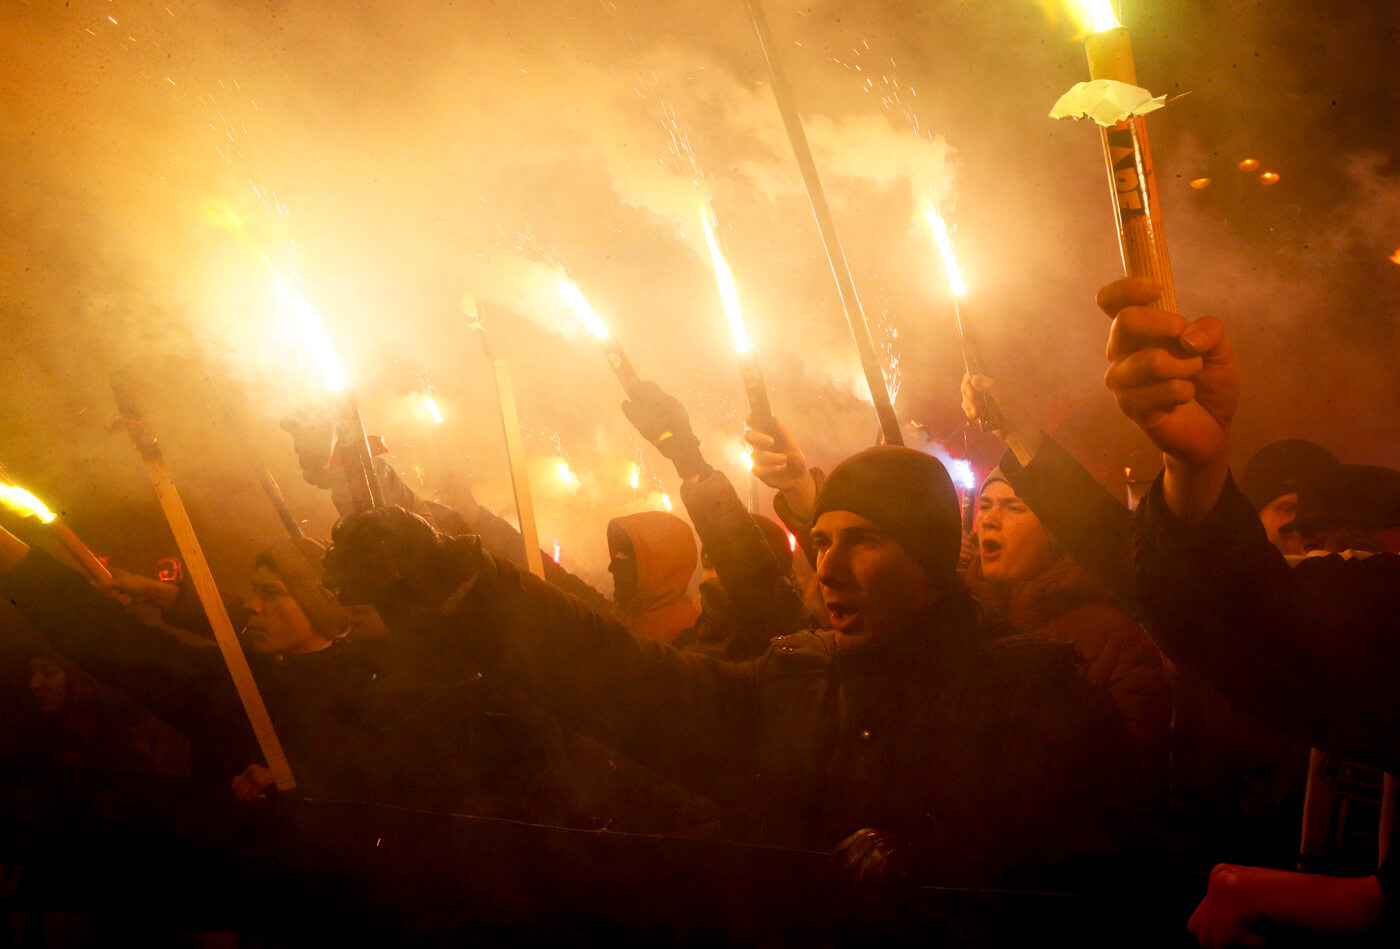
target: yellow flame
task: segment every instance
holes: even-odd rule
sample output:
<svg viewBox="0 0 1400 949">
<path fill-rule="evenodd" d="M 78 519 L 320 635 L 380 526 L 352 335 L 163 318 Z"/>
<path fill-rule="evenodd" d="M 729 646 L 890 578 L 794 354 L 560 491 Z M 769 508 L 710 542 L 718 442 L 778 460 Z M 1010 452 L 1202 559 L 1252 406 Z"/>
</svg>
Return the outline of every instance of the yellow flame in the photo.
<svg viewBox="0 0 1400 949">
<path fill-rule="evenodd" d="M 57 516 L 34 495 L 26 490 L 16 485 L 0 484 L 0 503 L 23 515 L 36 517 L 45 524 L 53 523 Z"/>
<path fill-rule="evenodd" d="M 274 274 L 278 293 L 284 302 L 297 330 L 321 372 L 326 390 L 333 392 L 344 391 L 348 386 L 348 378 L 332 346 L 329 330 L 322 316 L 312 303 L 298 292 L 290 288 L 280 277 Z"/>
<path fill-rule="evenodd" d="M 639 488 L 640 478 L 640 473 L 639 466 L 635 463 L 631 464 L 630 477 L 630 486 L 634 491 Z"/>
<path fill-rule="evenodd" d="M 931 204 L 924 207 L 923 215 L 937 246 L 946 271 L 951 293 L 956 298 L 962 298 L 966 293 L 966 288 L 954 252 L 948 227 L 945 220 L 935 207 Z"/>
<path fill-rule="evenodd" d="M 559 459 L 556 463 L 556 473 L 559 480 L 566 485 L 572 485 L 577 483 L 578 479 L 574 472 L 573 473 L 567 460 Z"/>
<path fill-rule="evenodd" d="M 1270 186 L 1277 183 L 1280 179 L 1280 175 L 1271 171 L 1266 171 L 1260 175 L 1260 181 L 1262 185 Z"/>
<path fill-rule="evenodd" d="M 609 335 L 608 329 L 576 284 L 566 276 L 560 276 L 558 280 L 558 290 L 565 303 L 582 321 L 589 332 L 600 339 L 606 339 Z"/>
<path fill-rule="evenodd" d="M 431 395 L 425 395 L 424 400 L 424 406 L 425 410 L 433 420 L 434 424 L 442 424 L 443 418 L 440 410 L 435 398 Z"/>
<path fill-rule="evenodd" d="M 672 501 L 669 494 L 661 494 L 661 501 L 665 510 L 669 512 L 674 510 Z"/>
<path fill-rule="evenodd" d="M 1097 33 L 1119 28 L 1121 24 L 1113 8 L 1111 0 L 1079 0 L 1083 13 L 1090 25 L 1091 32 Z"/>
<path fill-rule="evenodd" d="M 719 245 L 713 211 L 707 201 L 701 204 L 701 214 L 705 235 L 723 306 L 730 325 L 736 351 L 744 354 L 753 347 L 748 336 L 738 298 L 737 288 L 730 269 L 723 255 Z"/>
<path fill-rule="evenodd" d="M 1260 164 L 1256 159 L 1248 158 L 1239 162 L 1237 168 L 1243 172 L 1251 172 L 1258 169 Z"/>
</svg>

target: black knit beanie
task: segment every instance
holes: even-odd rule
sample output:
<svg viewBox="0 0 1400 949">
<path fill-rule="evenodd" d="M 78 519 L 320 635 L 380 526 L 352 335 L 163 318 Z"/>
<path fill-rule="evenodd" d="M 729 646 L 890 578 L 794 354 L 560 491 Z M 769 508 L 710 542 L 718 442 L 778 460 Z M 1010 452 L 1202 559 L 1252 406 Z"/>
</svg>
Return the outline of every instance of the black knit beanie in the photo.
<svg viewBox="0 0 1400 949">
<path fill-rule="evenodd" d="M 956 491 L 946 470 L 936 458 L 908 447 L 879 445 L 856 454 L 839 464 L 825 481 L 815 506 L 814 521 L 827 511 L 847 511 L 864 517 L 886 532 L 918 562 L 931 580 L 940 585 L 954 578 L 961 542 L 961 517 Z"/>
</svg>

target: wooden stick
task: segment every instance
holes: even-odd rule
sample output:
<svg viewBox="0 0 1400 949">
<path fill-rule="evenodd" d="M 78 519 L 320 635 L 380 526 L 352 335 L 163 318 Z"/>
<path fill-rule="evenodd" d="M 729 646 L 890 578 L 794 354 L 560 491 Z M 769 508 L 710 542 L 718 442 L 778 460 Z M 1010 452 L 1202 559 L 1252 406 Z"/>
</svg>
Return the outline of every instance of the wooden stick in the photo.
<svg viewBox="0 0 1400 949">
<path fill-rule="evenodd" d="M 91 578 L 99 582 L 112 579 L 112 575 L 91 550 L 61 519 L 56 518 L 47 525 L 55 537 L 74 557 Z"/>
<path fill-rule="evenodd" d="M 289 790 L 295 787 L 293 774 L 235 632 L 189 517 L 171 477 L 157 441 L 145 428 L 129 394 L 121 384 L 114 382 L 119 408 L 131 427 L 130 434 L 145 463 L 148 475 L 181 553 L 239 697 L 278 789 Z"/>
<path fill-rule="evenodd" d="M 776 48 L 760 0 L 744 0 L 762 51 L 777 104 L 806 188 L 809 200 L 837 287 L 845 315 L 857 349 L 885 444 L 903 445 L 903 438 L 868 325 L 854 282 L 794 100 L 776 55 Z"/>
</svg>

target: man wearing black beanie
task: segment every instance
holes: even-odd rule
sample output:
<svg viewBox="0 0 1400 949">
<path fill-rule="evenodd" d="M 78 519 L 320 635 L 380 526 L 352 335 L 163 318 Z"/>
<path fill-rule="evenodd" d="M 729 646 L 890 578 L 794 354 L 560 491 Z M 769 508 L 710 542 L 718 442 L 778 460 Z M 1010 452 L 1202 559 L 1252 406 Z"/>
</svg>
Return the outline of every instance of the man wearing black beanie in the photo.
<svg viewBox="0 0 1400 949">
<path fill-rule="evenodd" d="M 854 880 L 907 880 L 966 886 L 1010 885 L 1073 888 L 1095 859 L 1122 846 L 1116 836 L 1136 757 L 1109 700 L 1077 675 L 1074 647 L 979 626 L 976 604 L 954 572 L 960 540 L 957 497 L 940 462 L 911 448 L 883 447 L 861 452 L 833 469 L 816 503 L 817 576 L 836 626 L 780 636 L 754 661 L 731 663 L 635 637 L 611 618 L 485 552 L 474 538 L 445 538 L 401 510 L 350 515 L 337 526 L 328 559 L 328 583 L 345 594 L 375 602 L 388 617 L 406 592 L 380 553 L 410 547 L 406 561 L 440 563 L 438 586 L 415 595 L 420 614 L 434 613 L 465 652 L 630 756 L 757 820 L 732 830 L 771 844 L 833 850 Z"/>
</svg>

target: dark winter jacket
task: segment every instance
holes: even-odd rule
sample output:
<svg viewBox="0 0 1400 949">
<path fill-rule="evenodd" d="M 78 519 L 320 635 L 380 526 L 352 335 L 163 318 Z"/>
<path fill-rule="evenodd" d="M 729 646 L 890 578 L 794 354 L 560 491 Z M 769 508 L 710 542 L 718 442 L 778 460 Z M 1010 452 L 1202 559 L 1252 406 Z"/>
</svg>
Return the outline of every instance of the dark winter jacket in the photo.
<svg viewBox="0 0 1400 949">
<path fill-rule="evenodd" d="M 1100 580 L 1065 553 L 1037 577 L 1010 583 L 993 583 L 983 577 L 980 560 L 975 559 L 966 576 L 969 587 L 991 617 L 1010 624 L 1021 632 L 1072 644 L 1084 659 L 1082 673 L 1088 682 L 1108 693 L 1139 749 L 1145 767 L 1165 773 L 1171 702 L 1161 656 L 1139 623 L 1118 605 L 1117 596 Z"/>
<path fill-rule="evenodd" d="M 1133 526 L 1137 581 L 1152 636 L 1167 656 L 1201 675 L 1233 701 L 1273 725 L 1316 746 L 1394 773 L 1400 770 L 1400 618 L 1400 556 L 1386 553 L 1354 561 L 1335 556 L 1309 558 L 1292 569 L 1268 540 L 1251 503 L 1230 480 L 1212 512 L 1195 525 L 1183 525 L 1166 506 L 1160 477 L 1141 505 Z"/>
<path fill-rule="evenodd" d="M 250 666 L 303 795 L 499 816 L 541 818 L 519 803 L 533 804 L 549 793 L 536 785 L 548 777 L 548 756 L 525 710 L 516 707 L 460 659 L 460 649 L 444 652 L 428 639 L 406 634 L 360 646 L 341 639 L 319 652 L 274 658 L 250 652 Z M 218 648 L 185 642 L 165 631 L 142 624 L 43 551 L 34 548 L 21 564 L 0 574 L 0 590 L 55 649 L 87 673 L 133 698 L 190 737 L 193 773 L 226 781 L 262 757 Z"/>
<path fill-rule="evenodd" d="M 619 624 L 506 563 L 481 553 L 475 580 L 447 621 L 458 625 L 465 645 L 567 719 L 586 723 L 602 738 L 651 766 L 719 796 L 752 779 L 763 841 L 828 850 L 858 828 L 878 827 L 905 840 L 919 878 L 976 885 L 1007 879 L 1012 871 L 1061 862 L 1076 853 L 1096 853 L 1113 846 L 1112 828 L 1125 800 L 1121 780 L 1135 775 L 1136 756 L 1107 698 L 1082 681 L 1070 646 L 1022 637 L 993 643 L 977 627 L 970 597 L 949 595 L 918 625 L 881 648 L 838 654 L 831 631 L 806 631 L 778 638 L 759 659 L 736 665 L 632 636 Z"/>
<path fill-rule="evenodd" d="M 701 611 L 695 625 L 678 637 L 674 645 L 729 661 L 744 661 L 762 655 L 773 637 L 797 632 L 809 625 L 805 607 L 789 573 L 782 568 L 728 478 L 716 470 L 697 480 L 683 484 L 680 496 L 718 578 L 701 583 Z"/>
</svg>

